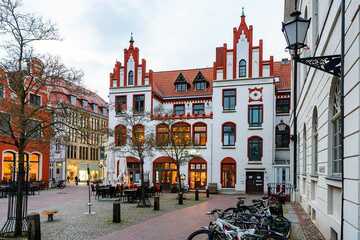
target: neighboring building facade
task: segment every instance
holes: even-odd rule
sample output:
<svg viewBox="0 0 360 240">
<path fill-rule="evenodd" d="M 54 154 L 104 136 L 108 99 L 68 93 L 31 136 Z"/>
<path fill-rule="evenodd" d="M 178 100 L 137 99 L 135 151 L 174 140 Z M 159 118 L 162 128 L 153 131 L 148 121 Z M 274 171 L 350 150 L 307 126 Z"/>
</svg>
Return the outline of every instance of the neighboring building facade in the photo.
<svg viewBox="0 0 360 240">
<path fill-rule="evenodd" d="M 131 37 L 129 48 L 124 50 L 124 63 L 117 62 L 110 76 L 109 128 L 114 130 L 114 135 L 108 139 L 115 146 L 110 148 L 107 166 L 109 181 L 118 181 L 125 176 L 127 183 L 139 182 L 140 163 L 138 159 L 125 153 L 121 147 L 126 144 L 126 137 L 121 137 L 126 133 L 127 126 L 124 126 L 124 112 L 151 113 L 152 119 L 151 123 L 138 129 L 151 128 L 158 139 L 168 131 L 181 131 L 191 138 L 198 157 L 193 158 L 186 164 L 181 166 L 184 180 L 190 189 L 204 188 L 210 183 L 216 183 L 218 189 L 254 193 L 266 192 L 266 184 L 272 182 L 289 182 L 289 130 L 288 123 L 290 88 L 290 63 L 286 60 L 275 63 L 272 56 L 267 60 L 263 59 L 263 43 L 261 39 L 258 44 L 253 43 L 253 27 L 246 25 L 244 13 L 239 26 L 233 29 L 233 48 L 228 48 L 226 44 L 216 49 L 216 59 L 212 67 L 204 68 L 154 72 L 146 69 L 146 61 L 139 58 L 139 51 Z M 145 159 L 144 169 L 153 184 L 161 184 L 165 189 L 176 184 L 176 166 L 166 154 L 157 149 L 154 156 Z M 159 123 L 159 118 L 171 118 L 176 122 L 170 127 Z M 275 129 L 279 123 L 278 140 L 284 142 L 275 149 Z M 161 115 L 157 111 L 160 107 L 171 114 Z"/>
<path fill-rule="evenodd" d="M 50 100 L 53 99 L 58 103 L 65 104 L 69 112 L 66 116 L 65 122 L 67 123 L 64 133 L 59 133 L 56 138 L 52 141 L 51 147 L 50 168 L 50 178 L 57 180 L 65 180 L 69 177 L 69 181 L 74 181 L 76 176 L 82 181 L 88 181 L 88 167 L 90 171 L 90 180 L 101 180 L 104 176 L 104 147 L 107 142 L 108 110 L 106 102 L 95 93 L 88 90 L 82 87 L 64 83 L 64 85 L 53 88 L 50 92 Z M 71 125 L 72 128 L 66 127 Z"/>
<path fill-rule="evenodd" d="M 47 182 L 49 177 L 48 177 L 50 146 L 46 133 L 40 131 L 32 136 L 25 150 L 25 160 L 29 160 L 29 181 L 42 181 Z M 18 161 L 18 151 L 16 147 L 1 141 L 12 142 L 9 127 L 6 123 L 6 121 L 0 121 L 0 181 L 13 181 L 13 160 Z M 10 114 L 11 108 L 13 104 L 14 96 L 6 80 L 5 71 L 0 68 L 0 108 L 1 120 L 8 119 L 11 121 L 17 121 L 12 119 L 15 114 Z M 31 110 L 33 106 L 34 108 L 47 105 L 48 101 L 48 95 L 45 89 L 40 90 L 29 94 L 29 106 L 26 106 L 27 110 Z M 46 110 L 39 110 L 38 114 L 36 114 L 33 120 L 29 120 L 34 124 L 38 124 L 41 122 L 47 122 L 51 116 Z M 11 127 L 15 128 L 14 123 Z M 16 129 L 12 130 L 16 133 Z"/>
<path fill-rule="evenodd" d="M 359 0 L 345 1 L 346 5 L 345 30 L 346 34 L 345 43 L 344 116 L 344 167 L 342 171 L 340 136 L 341 124 L 340 101 L 341 97 L 340 86 L 340 79 L 318 70 L 299 64 L 299 70 L 297 86 L 298 92 L 298 106 L 296 113 L 298 117 L 297 148 L 298 169 L 297 176 L 298 186 L 297 199 L 326 238 L 331 240 L 340 239 L 341 233 L 342 211 L 342 195 L 344 199 L 343 220 L 343 239 L 360 239 L 360 169 L 359 165 L 360 161 L 360 75 L 359 52 L 360 46 L 359 31 L 360 27 Z M 306 41 L 309 48 L 305 50 L 300 57 L 305 57 L 340 54 L 341 38 L 341 1 L 304 0 L 299 2 L 298 8 L 302 13 L 303 18 L 312 18 Z M 291 4 L 295 1 L 285 1 L 285 21 L 294 8 Z M 344 189 L 342 189 L 342 176 L 344 180 Z"/>
</svg>

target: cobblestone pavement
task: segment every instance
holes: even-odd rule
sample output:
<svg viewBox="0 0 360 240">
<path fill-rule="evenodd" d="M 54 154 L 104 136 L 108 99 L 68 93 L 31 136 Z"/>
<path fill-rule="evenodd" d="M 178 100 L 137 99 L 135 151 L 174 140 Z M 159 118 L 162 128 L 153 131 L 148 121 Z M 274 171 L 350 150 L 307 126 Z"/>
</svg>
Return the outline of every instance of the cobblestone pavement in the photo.
<svg viewBox="0 0 360 240">
<path fill-rule="evenodd" d="M 207 226 L 209 222 L 209 217 L 205 214 L 210 210 L 216 208 L 225 208 L 236 205 L 236 195 L 213 195 L 209 200 L 194 206 L 170 212 L 162 215 L 158 217 L 149 219 L 141 223 L 133 225 L 124 229 L 99 238 L 97 240 L 117 240 L 121 239 L 128 240 L 182 240 L 186 239 L 188 235 L 202 226 Z"/>
<path fill-rule="evenodd" d="M 40 192 L 40 195 L 30 196 L 29 201 L 29 208 L 28 212 L 39 212 L 50 209 L 55 209 L 59 211 L 59 215 L 54 216 L 54 222 L 47 222 L 47 217 L 41 216 L 41 221 L 42 239 L 61 240 L 78 240 L 95 239 L 100 236 L 119 230 L 131 225 L 144 221 L 149 218 L 161 215 L 169 211 L 191 206 L 198 203 L 194 201 L 194 194 L 188 195 L 184 195 L 189 199 L 184 201 L 184 206 L 177 205 L 176 194 L 162 194 L 160 197 L 161 210 L 156 212 L 151 208 L 137 208 L 135 204 L 121 204 L 122 216 L 122 222 L 119 224 L 112 224 L 112 201 L 100 200 L 102 201 L 95 200 L 92 196 L 93 210 L 97 214 L 90 216 L 83 214 L 87 212 L 88 192 L 87 187 L 83 186 L 74 187 L 74 185 L 61 190 L 50 190 Z M 7 211 L 7 199 L 0 199 L 0 227 L 5 223 Z M 200 197 L 200 202 L 206 199 L 203 193 Z"/>
</svg>

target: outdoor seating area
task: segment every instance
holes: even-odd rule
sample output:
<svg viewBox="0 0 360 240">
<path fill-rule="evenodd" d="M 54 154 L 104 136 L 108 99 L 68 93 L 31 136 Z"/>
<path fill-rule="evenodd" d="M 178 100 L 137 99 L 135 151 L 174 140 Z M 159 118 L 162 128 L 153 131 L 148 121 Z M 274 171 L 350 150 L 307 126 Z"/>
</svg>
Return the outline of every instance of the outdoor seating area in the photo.
<svg viewBox="0 0 360 240">
<path fill-rule="evenodd" d="M 96 185 L 92 184 L 91 186 L 92 192 L 97 200 L 111 199 L 116 198 L 116 199 L 126 203 L 136 203 L 141 197 L 141 188 L 139 187 L 134 187 L 134 186 L 131 188 L 126 186 L 120 185 L 112 186 L 114 185 Z M 148 199 L 154 196 L 156 192 L 160 192 L 153 187 L 146 187 L 145 190 L 145 198 Z"/>
<path fill-rule="evenodd" d="M 44 181 L 33 181 L 35 182 L 30 182 L 25 185 L 24 190 L 29 195 L 41 194 L 40 193 L 40 191 L 48 188 L 48 184 Z M 16 189 L 16 185 L 12 182 L 1 182 L 0 185 L 0 198 L 6 198 L 10 192 L 14 191 Z"/>
</svg>

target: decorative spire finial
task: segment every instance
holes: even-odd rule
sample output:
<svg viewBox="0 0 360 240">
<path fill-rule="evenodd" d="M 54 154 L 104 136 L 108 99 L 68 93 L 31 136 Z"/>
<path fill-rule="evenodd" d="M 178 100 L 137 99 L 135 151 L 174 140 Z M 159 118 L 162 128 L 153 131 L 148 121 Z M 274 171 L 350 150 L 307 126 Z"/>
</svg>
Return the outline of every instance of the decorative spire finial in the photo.
<svg viewBox="0 0 360 240">
<path fill-rule="evenodd" d="M 129 41 L 132 46 L 134 42 L 133 36 L 133 32 L 131 32 L 131 34 L 130 41 Z"/>
<path fill-rule="evenodd" d="M 244 8 L 243 6 L 242 9 L 242 15 L 240 16 L 245 17 Z"/>
</svg>

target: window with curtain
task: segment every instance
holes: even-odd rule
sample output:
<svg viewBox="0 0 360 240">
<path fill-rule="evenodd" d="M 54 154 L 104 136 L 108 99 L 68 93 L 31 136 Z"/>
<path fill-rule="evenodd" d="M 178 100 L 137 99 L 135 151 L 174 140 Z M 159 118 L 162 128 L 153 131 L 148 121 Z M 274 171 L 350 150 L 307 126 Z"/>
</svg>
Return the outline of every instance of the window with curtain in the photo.
<svg viewBox="0 0 360 240">
<path fill-rule="evenodd" d="M 172 139 L 171 139 L 175 144 L 180 145 L 189 145 L 191 142 L 191 128 L 189 124 L 182 122 L 178 123 L 175 123 L 172 127 Z"/>
<path fill-rule="evenodd" d="M 126 112 L 127 108 L 127 96 L 115 96 L 115 110 L 116 114 L 121 114 Z"/>
<path fill-rule="evenodd" d="M 246 77 L 246 60 L 242 59 L 239 61 L 239 77 Z"/>
<path fill-rule="evenodd" d="M 138 124 L 133 127 L 133 144 L 142 144 L 144 143 L 145 133 L 145 129 L 143 125 L 139 124 Z"/>
<path fill-rule="evenodd" d="M 207 141 L 207 125 L 204 123 L 195 123 L 193 126 L 193 139 L 194 145 L 199 146 L 205 146 Z"/>
<path fill-rule="evenodd" d="M 263 122 L 263 106 L 261 105 L 249 105 L 248 108 L 248 119 L 249 127 L 261 127 Z"/>
<path fill-rule="evenodd" d="M 233 123 L 224 123 L 222 127 L 222 131 L 223 145 L 226 146 L 233 146 L 235 145 L 236 137 L 236 125 Z"/>
<path fill-rule="evenodd" d="M 169 129 L 168 125 L 164 124 L 158 124 L 156 128 L 156 142 L 158 146 L 163 146 L 168 144 L 169 138 Z"/>
<path fill-rule="evenodd" d="M 248 155 L 249 161 L 261 161 L 263 150 L 263 141 L 261 137 L 259 137 L 255 136 L 248 139 Z"/>
</svg>

